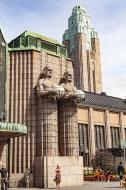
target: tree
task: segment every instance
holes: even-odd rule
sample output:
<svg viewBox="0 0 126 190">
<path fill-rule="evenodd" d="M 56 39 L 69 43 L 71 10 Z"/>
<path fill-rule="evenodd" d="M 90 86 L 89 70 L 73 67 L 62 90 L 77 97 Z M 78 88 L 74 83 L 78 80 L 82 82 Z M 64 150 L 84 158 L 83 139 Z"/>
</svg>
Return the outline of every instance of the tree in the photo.
<svg viewBox="0 0 126 190">
<path fill-rule="evenodd" d="M 112 154 L 110 154 L 112 153 L 106 150 L 100 150 L 96 152 L 96 154 L 92 160 L 91 163 L 94 169 L 98 168 L 103 170 L 106 171 L 113 171 L 114 169 L 114 158 Z"/>
</svg>

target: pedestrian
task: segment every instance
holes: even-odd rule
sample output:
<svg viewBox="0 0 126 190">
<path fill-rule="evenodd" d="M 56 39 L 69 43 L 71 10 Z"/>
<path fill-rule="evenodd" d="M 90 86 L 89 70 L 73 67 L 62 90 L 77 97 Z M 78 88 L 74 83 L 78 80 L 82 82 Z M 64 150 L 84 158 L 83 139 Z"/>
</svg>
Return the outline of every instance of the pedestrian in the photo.
<svg viewBox="0 0 126 190">
<path fill-rule="evenodd" d="M 24 175 L 24 177 L 25 187 L 29 188 L 30 186 L 30 175 L 32 172 L 30 168 L 26 168 Z"/>
<path fill-rule="evenodd" d="M 102 169 L 101 176 L 101 181 L 105 181 L 106 179 L 105 173 Z"/>
<path fill-rule="evenodd" d="M 60 189 L 58 188 L 60 188 L 61 178 L 61 173 L 60 166 L 58 164 L 55 171 L 55 176 L 54 180 L 56 184 L 56 188 Z"/>
<path fill-rule="evenodd" d="M 118 173 L 120 180 L 120 187 L 124 186 L 123 185 L 123 181 L 124 169 L 122 162 L 121 161 L 117 168 Z"/>
<path fill-rule="evenodd" d="M 95 170 L 94 177 L 94 181 L 99 181 L 101 177 L 100 176 L 100 170 L 98 168 Z"/>
<path fill-rule="evenodd" d="M 105 175 L 106 177 L 106 182 L 109 182 L 111 177 L 111 172 L 109 171 L 107 171 Z"/>
<path fill-rule="evenodd" d="M 126 188 L 126 169 L 124 169 L 124 170 L 123 183 L 125 190 Z"/>
<path fill-rule="evenodd" d="M 7 190 L 8 186 L 8 170 L 5 166 L 5 164 L 2 164 L 2 168 L 0 169 L 1 179 L 1 190 Z"/>
</svg>

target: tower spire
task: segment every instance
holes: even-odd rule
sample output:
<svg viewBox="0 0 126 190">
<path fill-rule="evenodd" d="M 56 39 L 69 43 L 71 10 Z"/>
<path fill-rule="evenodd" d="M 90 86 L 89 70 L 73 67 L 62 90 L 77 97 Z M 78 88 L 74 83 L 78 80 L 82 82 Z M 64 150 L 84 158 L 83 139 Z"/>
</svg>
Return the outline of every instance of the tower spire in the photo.
<svg viewBox="0 0 126 190">
<path fill-rule="evenodd" d="M 99 51 L 100 53 L 99 46 L 99 42 L 97 33 L 91 25 L 91 18 L 87 13 L 86 8 L 79 4 L 72 9 L 72 15 L 69 17 L 68 22 L 68 28 L 65 32 L 63 36 L 63 42 L 65 46 L 66 46 L 68 51 L 68 55 L 73 59 L 75 85 L 79 88 L 83 90 L 94 92 L 101 92 L 101 73 L 100 56 Z M 79 0 L 76 1 L 79 2 Z"/>
</svg>

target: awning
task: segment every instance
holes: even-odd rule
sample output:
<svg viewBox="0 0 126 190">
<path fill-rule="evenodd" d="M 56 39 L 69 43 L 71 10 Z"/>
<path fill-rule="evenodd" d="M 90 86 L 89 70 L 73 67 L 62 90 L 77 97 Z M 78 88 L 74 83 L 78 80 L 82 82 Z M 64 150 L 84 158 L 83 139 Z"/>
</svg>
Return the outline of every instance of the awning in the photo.
<svg viewBox="0 0 126 190">
<path fill-rule="evenodd" d="M 3 138 L 1 139 L 5 138 L 9 138 L 16 137 L 20 136 L 28 134 L 27 133 L 27 127 L 25 125 L 13 123 L 1 122 L 0 123 L 0 139 Z"/>
</svg>

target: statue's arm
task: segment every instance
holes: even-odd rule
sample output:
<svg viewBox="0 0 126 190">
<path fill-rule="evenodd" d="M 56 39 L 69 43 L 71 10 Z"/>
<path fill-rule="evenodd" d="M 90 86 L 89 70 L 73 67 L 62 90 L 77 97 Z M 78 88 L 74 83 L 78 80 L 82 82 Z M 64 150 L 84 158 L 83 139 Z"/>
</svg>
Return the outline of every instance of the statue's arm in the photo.
<svg viewBox="0 0 126 190">
<path fill-rule="evenodd" d="M 64 98 L 76 98 L 76 93 L 77 89 L 74 85 L 72 92 L 67 86 L 67 90 L 65 87 L 65 84 L 63 83 L 60 85 L 63 86 L 65 90 L 65 94 Z"/>
<path fill-rule="evenodd" d="M 41 80 L 39 80 L 37 86 L 37 95 L 40 96 L 49 94 L 49 91 L 45 90 L 43 86 L 43 81 Z"/>
</svg>

